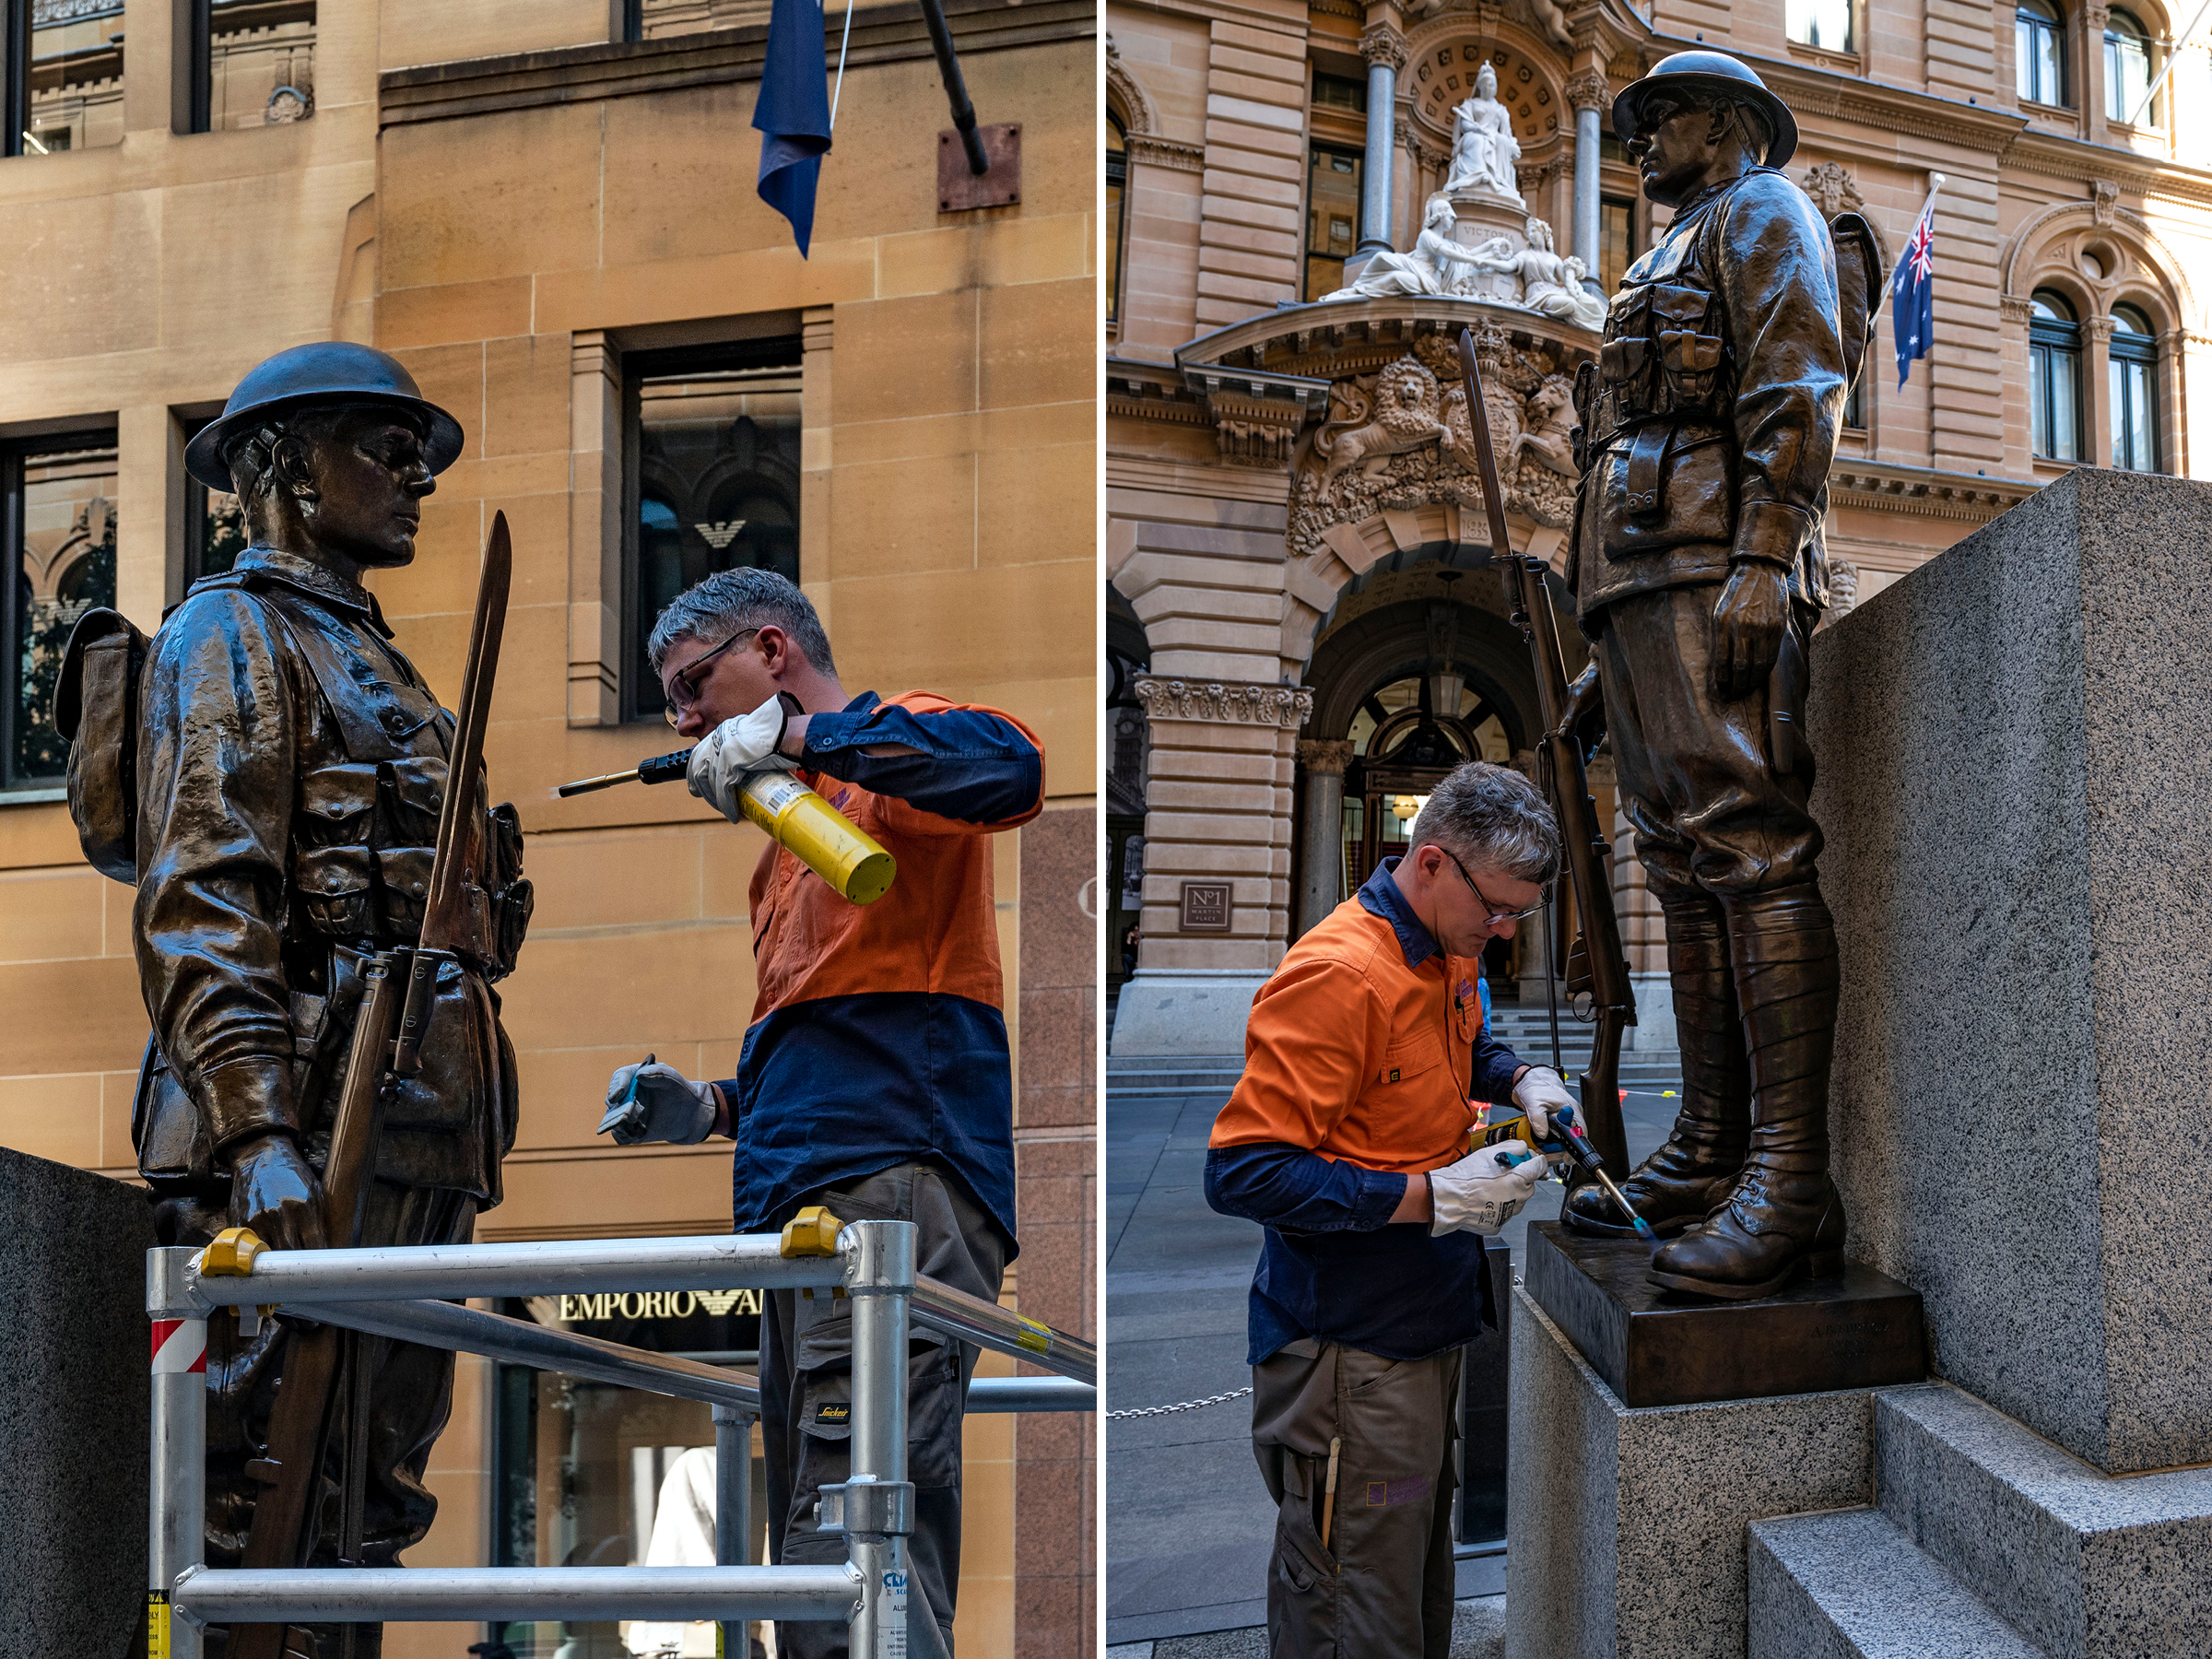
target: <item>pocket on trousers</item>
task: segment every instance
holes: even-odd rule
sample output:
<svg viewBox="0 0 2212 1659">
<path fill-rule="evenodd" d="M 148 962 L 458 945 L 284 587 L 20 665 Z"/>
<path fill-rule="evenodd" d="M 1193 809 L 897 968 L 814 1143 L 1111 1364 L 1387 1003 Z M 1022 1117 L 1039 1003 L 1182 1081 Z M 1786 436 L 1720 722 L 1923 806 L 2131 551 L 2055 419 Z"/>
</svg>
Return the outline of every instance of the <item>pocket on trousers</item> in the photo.
<svg viewBox="0 0 2212 1659">
<path fill-rule="evenodd" d="M 852 1409 L 850 1377 L 842 1372 L 808 1373 L 802 1392 L 800 1427 L 804 1434 L 819 1441 L 844 1441 L 850 1440 Z"/>
</svg>

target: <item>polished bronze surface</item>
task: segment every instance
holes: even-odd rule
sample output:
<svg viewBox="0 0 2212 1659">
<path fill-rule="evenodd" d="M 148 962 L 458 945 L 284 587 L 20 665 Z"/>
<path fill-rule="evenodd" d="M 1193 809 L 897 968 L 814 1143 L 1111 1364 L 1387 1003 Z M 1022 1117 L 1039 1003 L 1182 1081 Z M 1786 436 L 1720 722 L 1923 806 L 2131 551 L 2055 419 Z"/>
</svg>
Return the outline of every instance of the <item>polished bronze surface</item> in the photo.
<svg viewBox="0 0 2212 1659">
<path fill-rule="evenodd" d="M 1584 1238 L 1555 1222 L 1535 1222 L 1529 1228 L 1524 1277 L 1528 1293 L 1628 1407 L 1671 1406 L 1912 1383 L 1925 1378 L 1924 1324 L 1919 1293 L 1870 1267 L 1852 1265 L 1836 1277 L 1797 1282 L 1772 1296 L 1741 1301 L 1718 1301 L 1659 1288 L 1647 1278 L 1648 1247 L 1636 1241 Z"/>
<path fill-rule="evenodd" d="M 1828 1169 L 1827 1092 L 1838 981 L 1833 928 L 1817 887 L 1820 830 L 1806 809 L 1815 762 L 1803 738 L 1806 642 L 1829 595 L 1822 524 L 1837 428 L 1865 348 L 1877 269 L 1853 215 L 1838 219 L 1847 256 L 1808 197 L 1769 162 L 1787 150 L 1789 114 L 1747 65 L 1707 51 L 1667 58 L 1616 105 L 1647 196 L 1676 210 L 1667 229 L 1630 268 L 1609 307 L 1599 357 L 1576 382 L 1578 489 L 1567 574 L 1594 662 L 1571 689 L 1558 731 L 1573 732 L 1602 705 L 1624 813 L 1665 921 L 1686 1078 L 1683 1104 L 1671 1137 L 1623 1186 L 1653 1230 L 1679 1233 L 1653 1256 L 1650 1271 L 1665 1288 L 1749 1301 L 1842 1267 L 1847 1221 Z M 1563 1211 L 1567 1226 L 1598 1236 L 1618 1236 L 1620 1223 L 1603 1194 L 1577 1192 Z"/>
</svg>

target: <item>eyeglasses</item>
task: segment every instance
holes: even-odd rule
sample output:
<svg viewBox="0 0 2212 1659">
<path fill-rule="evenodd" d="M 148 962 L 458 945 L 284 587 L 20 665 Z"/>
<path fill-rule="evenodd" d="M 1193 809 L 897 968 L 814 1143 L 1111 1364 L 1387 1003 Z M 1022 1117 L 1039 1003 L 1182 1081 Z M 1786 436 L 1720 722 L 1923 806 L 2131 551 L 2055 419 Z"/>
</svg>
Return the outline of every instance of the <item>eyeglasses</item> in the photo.
<svg viewBox="0 0 2212 1659">
<path fill-rule="evenodd" d="M 1538 913 L 1549 898 L 1549 888 L 1543 888 L 1544 895 L 1535 905 L 1518 911 L 1502 910 L 1485 895 L 1458 858 L 1440 845 L 1438 850 L 1453 864 L 1463 879 L 1488 912 L 1485 918 L 1486 924 L 1495 926 L 1510 922 L 1517 922 Z"/>
<path fill-rule="evenodd" d="M 668 704 L 664 716 L 670 727 L 676 727 L 699 697 L 698 675 L 716 658 L 743 640 L 760 631 L 759 627 L 743 629 L 691 662 L 673 676 L 666 691 Z"/>
</svg>

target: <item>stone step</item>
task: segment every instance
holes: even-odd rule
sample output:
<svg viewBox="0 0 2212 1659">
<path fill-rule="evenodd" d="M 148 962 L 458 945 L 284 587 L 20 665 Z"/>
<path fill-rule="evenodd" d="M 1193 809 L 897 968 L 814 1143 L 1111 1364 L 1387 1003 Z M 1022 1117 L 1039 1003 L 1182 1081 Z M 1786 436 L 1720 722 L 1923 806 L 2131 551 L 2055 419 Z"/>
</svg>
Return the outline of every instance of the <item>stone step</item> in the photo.
<svg viewBox="0 0 2212 1659">
<path fill-rule="evenodd" d="M 2040 1651 L 1877 1509 L 1856 1509 L 1754 1521 L 1749 1526 L 1747 1659 L 2044 1659 Z"/>
<path fill-rule="evenodd" d="M 2125 1654 L 2131 1659 L 2199 1659 L 2212 1648 L 2212 1583 L 2202 1566 L 2212 1555 L 2212 1468 L 2113 1477 L 2103 1474 L 2000 1412 L 1948 1384 L 1935 1383 L 1876 1394 L 1876 1492 L 1884 1516 L 2026 1634 L 2052 1659 Z"/>
</svg>

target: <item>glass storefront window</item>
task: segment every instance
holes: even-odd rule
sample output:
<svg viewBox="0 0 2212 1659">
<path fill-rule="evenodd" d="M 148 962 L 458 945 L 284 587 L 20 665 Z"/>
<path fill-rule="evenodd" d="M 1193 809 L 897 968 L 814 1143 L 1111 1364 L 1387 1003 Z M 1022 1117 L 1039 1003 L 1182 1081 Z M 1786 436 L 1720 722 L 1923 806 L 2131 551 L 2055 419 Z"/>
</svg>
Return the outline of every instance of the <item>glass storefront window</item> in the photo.
<svg viewBox="0 0 2212 1659">
<path fill-rule="evenodd" d="M 4 521 L 13 578 L 0 608 L 8 647 L 0 677 L 6 693 L 0 704 L 0 785 L 52 785 L 64 775 L 69 747 L 53 724 L 53 702 L 64 648 L 77 619 L 88 609 L 114 605 L 116 593 L 115 504 L 118 493 L 117 453 L 110 432 L 53 440 L 0 453 L 0 523 Z"/>
<path fill-rule="evenodd" d="M 633 357 L 628 363 L 632 401 L 634 475 L 629 486 L 635 514 L 635 590 L 629 606 L 631 719 L 658 720 L 665 707 L 659 682 L 650 670 L 645 650 L 654 620 L 677 594 L 714 572 L 741 566 L 771 570 L 798 582 L 801 394 L 800 341 L 788 339 Z"/>
<path fill-rule="evenodd" d="M 17 135 L 10 153 L 46 155 L 113 145 L 122 141 L 124 122 L 124 7 L 121 0 L 33 0 L 29 7 L 29 118 L 28 127 Z"/>
<path fill-rule="evenodd" d="M 493 1564 L 500 1566 L 706 1565 L 713 1560 L 716 1476 L 713 1425 L 709 1406 L 519 1366 L 500 1365 L 495 1391 Z M 747 1290 L 542 1297 L 501 1301 L 502 1312 L 641 1348 L 750 1369 L 757 1361 L 761 1292 Z M 713 1625 L 610 1621 L 541 1622 L 495 1625 L 491 1633 L 520 1659 L 698 1659 L 716 1653 Z M 764 1561 L 767 1508 L 763 1471 L 756 1454 L 752 1471 L 753 1561 Z"/>
</svg>

